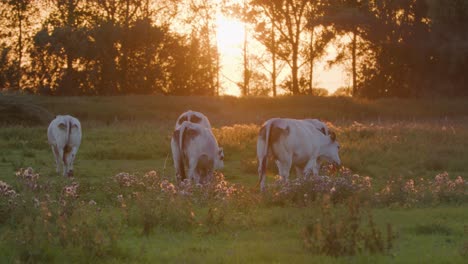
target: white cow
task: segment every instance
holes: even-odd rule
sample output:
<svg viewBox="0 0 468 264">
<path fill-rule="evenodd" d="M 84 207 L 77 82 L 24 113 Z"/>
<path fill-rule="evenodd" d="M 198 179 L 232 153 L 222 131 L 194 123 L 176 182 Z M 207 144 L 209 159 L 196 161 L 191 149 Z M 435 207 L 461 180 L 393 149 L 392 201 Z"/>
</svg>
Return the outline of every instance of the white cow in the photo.
<svg viewBox="0 0 468 264">
<path fill-rule="evenodd" d="M 69 115 L 58 115 L 50 124 L 48 128 L 48 140 L 54 154 L 56 162 L 56 170 L 58 174 L 60 164 L 63 164 L 63 176 L 73 176 L 73 163 L 80 145 L 82 136 L 81 127 L 79 120 Z"/>
<path fill-rule="evenodd" d="M 280 175 L 284 180 L 288 180 L 291 167 L 295 166 L 299 178 L 304 175 L 309 176 L 310 174 L 317 175 L 318 171 L 317 160 L 319 157 L 333 162 L 339 164 L 341 163 L 338 152 L 339 150 L 339 144 L 336 140 L 336 136 L 334 132 L 328 131 L 327 136 L 311 122 L 303 120 L 274 118 L 264 123 L 260 131 L 257 142 L 257 151 L 259 182 L 261 190 L 265 190 L 265 176 L 268 154 L 272 154 L 275 160 Z"/>
<path fill-rule="evenodd" d="M 172 140 L 178 149 L 176 153 L 173 152 L 174 163 L 175 165 L 177 177 L 181 180 L 186 179 L 185 170 L 186 165 L 188 168 L 188 177 L 198 183 L 208 183 L 213 177 L 213 173 L 214 169 L 222 169 L 224 165 L 224 154 L 222 148 L 219 148 L 216 140 L 210 129 L 203 126 L 203 125 L 185 121 L 173 132 Z"/>
<path fill-rule="evenodd" d="M 175 130 L 179 129 L 183 122 L 187 121 L 188 122 L 200 124 L 202 126 L 211 129 L 210 123 L 207 117 L 202 113 L 190 110 L 188 110 L 180 115 L 177 120 L 175 126 Z M 185 173 L 181 171 L 181 166 L 179 163 L 181 155 L 179 152 L 178 139 L 172 137 L 171 142 L 171 149 L 175 168 L 177 177 L 181 180 L 185 179 Z"/>
</svg>

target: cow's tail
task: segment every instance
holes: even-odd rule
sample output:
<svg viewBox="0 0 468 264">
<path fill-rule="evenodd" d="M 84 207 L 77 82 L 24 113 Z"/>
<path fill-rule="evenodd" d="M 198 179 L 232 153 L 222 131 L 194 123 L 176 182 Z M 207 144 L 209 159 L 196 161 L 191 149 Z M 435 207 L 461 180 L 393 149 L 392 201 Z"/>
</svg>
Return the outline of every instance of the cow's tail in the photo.
<svg viewBox="0 0 468 264">
<path fill-rule="evenodd" d="M 268 122 L 261 128 L 259 136 L 257 143 L 257 149 L 258 167 L 259 181 L 258 179 L 257 188 L 260 185 L 262 191 L 264 189 L 264 185 L 266 170 L 268 153 L 270 142 L 270 134 L 274 121 L 270 122 Z"/>
<path fill-rule="evenodd" d="M 184 135 L 187 128 L 187 127 L 186 123 L 183 123 L 179 128 L 179 136 L 177 140 L 177 144 L 180 157 L 178 163 L 179 161 L 180 174 L 181 180 L 184 180 L 186 178 L 185 171 L 184 162 L 185 158 L 185 154 L 183 150 L 184 142 Z"/>
<path fill-rule="evenodd" d="M 71 136 L 72 130 L 71 132 L 72 126 L 72 121 L 70 120 L 69 119 L 68 124 L 67 141 L 67 145 L 69 145 L 71 140 Z"/>
</svg>

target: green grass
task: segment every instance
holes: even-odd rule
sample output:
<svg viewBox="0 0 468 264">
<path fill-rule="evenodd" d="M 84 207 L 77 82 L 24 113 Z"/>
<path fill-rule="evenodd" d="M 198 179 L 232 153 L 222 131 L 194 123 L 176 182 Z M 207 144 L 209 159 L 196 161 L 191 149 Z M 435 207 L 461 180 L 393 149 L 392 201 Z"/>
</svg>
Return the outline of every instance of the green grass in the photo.
<svg viewBox="0 0 468 264">
<path fill-rule="evenodd" d="M 319 118 L 332 122 L 342 147 L 340 153 L 343 164 L 359 174 L 370 176 L 377 191 L 392 177 L 433 179 L 440 172 L 447 171 L 451 177 L 468 177 L 468 99 L 447 100 L 426 100 L 394 99 L 367 101 L 343 98 L 284 97 L 275 99 L 267 98 L 230 98 L 135 96 L 109 97 L 74 97 L 0 96 L 0 103 L 5 100 L 12 104 L 40 109 L 36 114 L 50 116 L 67 113 L 80 117 L 83 129 L 83 139 L 75 164 L 75 179 L 80 185 L 80 200 L 97 202 L 102 209 L 103 219 L 121 219 L 125 216 L 116 204 L 117 189 L 111 178 L 119 172 L 144 173 L 153 169 L 172 180 L 174 175 L 170 147 L 170 138 L 177 115 L 189 109 L 203 112 L 209 117 L 220 145 L 224 147 L 226 159 L 223 173 L 228 181 L 253 189 L 257 180 L 256 156 L 255 152 L 257 132 L 262 122 L 271 117 Z M 389 222 L 396 233 L 394 246 L 388 254 L 368 254 L 336 258 L 312 254 L 304 248 L 300 235 L 305 226 L 317 217 L 319 208 L 315 205 L 305 207 L 295 206 L 273 206 L 260 202 L 243 207 L 218 204 L 192 207 L 199 225 L 179 230 L 157 225 L 151 233 L 143 235 L 141 226 L 132 221 L 123 221 L 118 226 L 122 232 L 117 242 L 100 256 L 88 255 L 85 249 L 73 246 L 60 247 L 56 244 L 38 249 L 36 262 L 167 263 L 444 263 L 466 263 L 468 250 L 462 247 L 467 241 L 467 204 L 440 204 L 436 206 L 423 205 L 410 208 L 393 207 L 373 209 L 375 221 L 382 229 Z M 5 114 L 0 131 L 0 179 L 18 190 L 22 188 L 14 174 L 19 168 L 31 166 L 40 173 L 41 181 L 51 183 L 51 193 L 59 194 L 61 187 L 70 182 L 55 173 L 54 159 L 46 138 L 47 122 L 40 123 L 38 117 L 13 115 L 11 120 Z M 215 232 L 208 232 L 206 216 L 210 206 L 226 209 L 226 218 Z M 0 224 L 0 237 L 18 235 L 30 213 L 16 215 L 14 223 L 8 222 Z M 19 246 L 7 239 L 0 243 L 0 252 L 6 262 L 22 261 Z M 270 163 L 267 182 L 272 182 L 276 171 Z"/>
</svg>

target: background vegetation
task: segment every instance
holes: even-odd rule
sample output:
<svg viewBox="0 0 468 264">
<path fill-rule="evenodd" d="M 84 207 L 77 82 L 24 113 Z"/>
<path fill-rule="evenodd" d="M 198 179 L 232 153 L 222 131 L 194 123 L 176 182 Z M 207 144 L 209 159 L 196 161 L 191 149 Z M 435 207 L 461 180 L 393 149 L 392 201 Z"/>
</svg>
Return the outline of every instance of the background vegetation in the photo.
<svg viewBox="0 0 468 264">
<path fill-rule="evenodd" d="M 309 263 L 316 260 L 327 263 L 370 262 L 421 263 L 465 263 L 468 253 L 466 217 L 467 189 L 466 180 L 458 180 L 457 175 L 466 178 L 468 154 L 468 108 L 465 100 L 384 99 L 372 101 L 348 98 L 283 97 L 275 98 L 189 97 L 154 96 L 81 97 L 1 96 L 2 124 L 0 131 L 0 251 L 7 262 L 178 262 L 205 263 L 286 262 Z M 351 170 L 329 171 L 325 166 L 319 182 L 302 182 L 292 177 L 293 185 L 285 185 L 275 180 L 276 170 L 270 161 L 267 193 L 259 194 L 255 185 L 257 181 L 255 153 L 255 143 L 259 127 L 264 120 L 274 116 L 303 117 L 323 117 L 337 133 L 340 142 L 343 165 Z M 188 109 L 202 111 L 210 118 L 216 137 L 226 153 L 225 168 L 214 185 L 200 190 L 197 186 L 175 184 L 169 143 L 176 116 Z M 84 138 L 75 164 L 75 179 L 65 178 L 56 174 L 51 151 L 46 138 L 46 129 L 50 118 L 64 112 L 81 118 Z M 336 188 L 332 191 L 326 188 L 330 182 Z"/>
<path fill-rule="evenodd" d="M 246 28 L 254 28 L 243 41 L 243 81 L 238 83 L 243 95 L 276 94 L 279 88 L 293 94 L 323 94 L 323 90 L 314 88 L 314 65 L 325 57 L 327 48 L 332 44 L 338 47 L 338 53 L 328 64 L 343 64 L 352 78 L 352 87 L 343 87 L 337 93 L 369 98 L 390 97 L 411 97 L 443 94 L 450 96 L 467 95 L 467 83 L 468 37 L 465 29 L 468 22 L 468 2 L 464 0 L 445 1 L 439 0 L 277 0 L 273 1 L 253 0 L 240 1 L 228 0 L 221 1 L 199 0 L 186 1 L 172 0 L 130 0 L 120 1 L 98 0 L 66 0 L 20 1 L 2 0 L 0 6 L 0 89 L 25 91 L 41 94 L 68 95 L 166 94 L 181 95 L 220 95 L 220 66 L 216 35 L 216 14 L 220 12 L 246 23 Z M 264 53 L 253 47 L 254 40 L 263 47 Z M 283 81 L 279 75 L 287 75 Z"/>
</svg>

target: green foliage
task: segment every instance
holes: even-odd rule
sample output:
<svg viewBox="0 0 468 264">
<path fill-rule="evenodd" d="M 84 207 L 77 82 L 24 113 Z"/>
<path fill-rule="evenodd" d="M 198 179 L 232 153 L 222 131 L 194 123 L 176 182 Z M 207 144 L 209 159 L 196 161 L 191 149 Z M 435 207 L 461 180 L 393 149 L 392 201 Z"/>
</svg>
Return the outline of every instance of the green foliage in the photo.
<svg viewBox="0 0 468 264">
<path fill-rule="evenodd" d="M 19 99 L 15 96 L 8 97 L 0 96 L 0 116 L 1 124 L 6 125 L 16 124 L 29 125 L 44 125 L 49 123 L 54 117 L 50 112 L 43 108 L 32 103 Z"/>
<path fill-rule="evenodd" d="M 13 98 L 25 104 L 37 105 L 53 113 L 77 113 L 81 119 L 83 127 L 83 141 L 76 159 L 74 180 L 56 174 L 53 156 L 47 143 L 46 124 L 33 126 L 3 125 L 0 129 L 0 173 L 4 192 L 0 196 L 0 252 L 5 262 L 201 262 L 205 263 L 236 262 L 250 263 L 277 262 L 312 263 L 370 262 L 375 263 L 466 262 L 466 187 L 456 189 L 458 177 L 466 179 L 467 142 L 466 105 L 465 101 L 398 100 L 358 101 L 354 99 L 334 98 L 284 97 L 276 99 L 260 98 L 225 98 L 139 96 L 117 97 L 44 97 L 29 96 Z M 333 185 L 318 194 L 316 182 L 302 181 L 291 175 L 289 185 L 280 185 L 273 177 L 277 171 L 274 162 L 270 162 L 267 193 L 260 193 L 255 186 L 258 180 L 255 151 L 258 129 L 264 120 L 273 116 L 310 117 L 324 117 L 336 133 L 341 146 L 340 154 L 344 165 L 349 166 L 353 172 L 324 166 L 320 174 L 328 177 Z M 187 108 L 202 111 L 210 118 L 216 136 L 226 152 L 225 168 L 212 185 L 200 187 L 189 182 L 176 183 L 170 155 L 170 137 L 176 117 Z M 338 249 L 329 255 L 346 254 L 335 257 L 319 252 L 324 247 Z M 433 171 L 429 161 L 439 161 L 442 171 Z M 360 188 L 368 175 L 371 180 L 371 189 Z M 319 225 L 323 240 L 312 240 Z M 326 198 L 330 215 L 320 210 Z M 284 189 L 290 191 L 282 196 L 274 195 Z M 360 204 L 350 207 L 349 198 Z M 388 184 L 391 193 L 383 193 Z M 313 244 L 305 243 L 307 236 Z M 361 235 L 353 237 L 354 230 Z M 36 170 L 22 169 L 30 166 Z"/>
<path fill-rule="evenodd" d="M 316 217 L 316 221 L 310 224 L 304 229 L 303 234 L 305 248 L 315 254 L 323 254 L 336 257 L 339 256 L 351 256 L 362 253 L 367 252 L 374 254 L 379 253 L 387 254 L 391 250 L 395 236 L 393 233 L 391 224 L 387 224 L 386 238 L 375 224 L 373 217 L 369 210 L 362 208 L 361 201 L 355 197 L 349 197 L 347 204 L 347 210 L 345 209 L 345 214 L 331 208 L 330 201 L 325 197 L 322 202 L 321 208 L 321 213 Z M 364 215 L 367 216 L 367 226 L 365 222 Z"/>
</svg>

